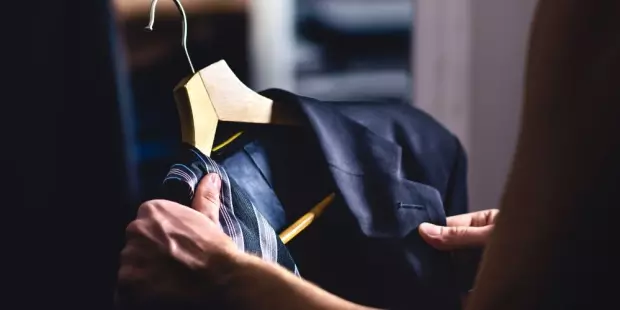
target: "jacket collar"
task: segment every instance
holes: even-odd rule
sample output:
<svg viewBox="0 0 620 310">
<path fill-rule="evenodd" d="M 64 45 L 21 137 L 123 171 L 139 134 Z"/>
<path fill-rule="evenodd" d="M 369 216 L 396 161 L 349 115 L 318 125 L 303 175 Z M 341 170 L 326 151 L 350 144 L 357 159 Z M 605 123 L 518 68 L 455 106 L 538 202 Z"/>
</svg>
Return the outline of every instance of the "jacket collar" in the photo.
<svg viewBox="0 0 620 310">
<path fill-rule="evenodd" d="M 304 116 L 321 148 L 327 162 L 332 167 L 353 175 L 364 175 L 378 172 L 391 173 L 400 173 L 402 151 L 399 145 L 376 134 L 366 127 L 345 115 L 337 108 L 337 104 L 323 102 L 312 98 L 300 96 L 283 90 L 275 89 L 270 89 L 260 93 L 279 103 L 294 104 L 300 107 Z"/>
<path fill-rule="evenodd" d="M 402 177 L 402 150 L 401 146 L 375 133 L 357 121 L 343 114 L 336 103 L 328 103 L 276 89 L 271 89 L 261 93 L 279 104 L 293 104 L 300 108 L 308 123 L 321 149 L 339 193 L 350 211 L 354 214 L 363 233 L 369 236 L 380 237 L 404 237 L 412 233 L 422 221 L 426 221 L 438 224 L 445 224 L 445 214 L 440 194 L 437 190 L 429 186 L 411 181 Z"/>
</svg>

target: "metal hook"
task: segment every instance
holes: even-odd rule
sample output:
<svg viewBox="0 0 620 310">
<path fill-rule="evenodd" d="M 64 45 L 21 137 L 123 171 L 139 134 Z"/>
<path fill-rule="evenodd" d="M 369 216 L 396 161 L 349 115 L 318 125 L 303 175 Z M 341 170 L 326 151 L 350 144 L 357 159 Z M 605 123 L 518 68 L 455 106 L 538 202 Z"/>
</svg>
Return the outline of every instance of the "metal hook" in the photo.
<svg viewBox="0 0 620 310">
<path fill-rule="evenodd" d="M 182 37 L 181 44 L 184 50 L 191 69 L 193 74 L 195 71 L 191 59 L 188 52 L 187 45 L 187 17 L 184 9 L 182 5 L 179 0 L 173 0 L 179 11 L 182 17 Z M 158 0 L 152 0 L 150 11 L 150 15 L 149 24 L 144 28 L 149 31 L 153 31 L 153 27 L 155 18 L 156 7 Z"/>
</svg>

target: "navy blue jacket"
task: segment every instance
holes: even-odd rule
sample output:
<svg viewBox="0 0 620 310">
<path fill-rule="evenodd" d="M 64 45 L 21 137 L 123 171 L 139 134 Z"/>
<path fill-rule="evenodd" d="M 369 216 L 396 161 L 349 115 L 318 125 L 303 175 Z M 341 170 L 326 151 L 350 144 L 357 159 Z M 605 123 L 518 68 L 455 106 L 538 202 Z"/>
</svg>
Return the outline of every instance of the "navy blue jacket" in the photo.
<svg viewBox="0 0 620 310">
<path fill-rule="evenodd" d="M 450 254 L 434 250 L 422 240 L 417 232 L 418 225 L 423 222 L 445 225 L 447 215 L 466 212 L 464 155 L 457 139 L 428 116 L 408 105 L 360 102 L 326 102 L 298 96 L 281 90 L 269 90 L 262 93 L 277 104 L 300 110 L 305 117 L 300 126 L 271 126 L 231 123 L 218 127 L 218 139 L 228 139 L 227 131 L 244 133 L 233 142 L 206 157 L 191 149 L 171 169 L 165 184 L 178 184 L 179 195 L 163 196 L 189 205 L 194 186 L 207 170 L 222 174 L 224 195 L 233 192 L 233 196 L 222 200 L 222 224 L 241 249 L 272 261 L 275 257 L 290 258 L 277 261 L 291 270 L 296 265 L 301 276 L 344 298 L 364 305 L 390 309 L 460 309 L 457 285 Z M 323 197 L 332 192 L 338 197 L 316 221 L 288 244 L 289 255 L 280 241 L 277 252 L 275 233 L 264 226 L 270 224 L 275 231 L 281 231 L 306 212 Z M 245 193 L 245 199 L 235 199 L 235 193 Z M 258 221 L 257 210 L 263 215 Z M 291 265 L 290 256 L 297 264 Z"/>
<path fill-rule="evenodd" d="M 445 224 L 446 216 L 467 212 L 466 158 L 458 139 L 428 115 L 411 106 L 397 103 L 365 102 L 326 102 L 299 96 L 282 90 L 272 89 L 261 93 L 280 104 L 294 104 L 303 111 L 324 157 L 337 191 L 338 200 L 319 220 L 313 230 L 290 246 L 294 258 L 299 264 L 301 275 L 326 289 L 347 299 L 366 305 L 392 309 L 459 309 L 458 296 L 450 254 L 437 251 L 424 243 L 416 229 L 423 222 Z"/>
</svg>

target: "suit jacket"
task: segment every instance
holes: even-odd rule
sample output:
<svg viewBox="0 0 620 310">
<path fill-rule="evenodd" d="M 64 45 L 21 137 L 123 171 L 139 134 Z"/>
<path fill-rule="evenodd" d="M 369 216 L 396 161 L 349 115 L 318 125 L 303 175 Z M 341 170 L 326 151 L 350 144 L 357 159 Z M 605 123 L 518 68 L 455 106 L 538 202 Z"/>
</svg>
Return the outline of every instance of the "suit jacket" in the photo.
<svg viewBox="0 0 620 310">
<path fill-rule="evenodd" d="M 458 294 L 450 254 L 434 250 L 423 241 L 416 230 L 420 223 L 427 222 L 443 225 L 448 216 L 467 212 L 466 158 L 458 139 L 428 115 L 409 105 L 366 102 L 325 102 L 275 89 L 261 92 L 279 104 L 291 104 L 301 109 L 316 140 L 336 188 L 338 199 L 310 229 L 289 245 L 302 276 L 347 299 L 367 305 L 392 309 L 459 309 Z"/>
<path fill-rule="evenodd" d="M 178 197 L 187 204 L 196 182 L 209 170 L 222 172 L 225 186 L 229 183 L 234 192 L 247 193 L 247 203 L 234 203 L 235 198 L 222 200 L 223 209 L 235 209 L 234 214 L 256 214 L 257 209 L 277 231 L 303 214 L 320 198 L 333 191 L 337 193 L 337 199 L 319 219 L 287 245 L 301 276 L 348 300 L 370 306 L 392 309 L 460 309 L 459 300 L 450 254 L 434 250 L 422 240 L 417 231 L 419 223 L 428 222 L 443 225 L 447 216 L 467 211 L 465 177 L 465 155 L 457 139 L 427 115 L 408 105 L 364 102 L 324 102 L 279 90 L 269 90 L 262 93 L 276 102 L 297 109 L 305 118 L 305 125 L 297 128 L 232 124 L 233 128 L 218 128 L 220 135 L 228 129 L 238 131 L 242 127 L 245 134 L 223 150 L 212 153 L 213 158 L 179 157 L 179 164 L 172 166 L 168 179 L 182 181 Z M 257 253 L 270 253 L 274 247 L 265 247 L 274 235 L 252 229 L 259 222 L 253 217 L 235 219 L 221 223 L 226 227 L 241 227 L 240 232 L 233 235 L 252 241 L 239 249 L 260 249 Z M 288 255 L 283 247 L 276 252 Z M 294 266 L 289 262 L 284 267 Z"/>
</svg>

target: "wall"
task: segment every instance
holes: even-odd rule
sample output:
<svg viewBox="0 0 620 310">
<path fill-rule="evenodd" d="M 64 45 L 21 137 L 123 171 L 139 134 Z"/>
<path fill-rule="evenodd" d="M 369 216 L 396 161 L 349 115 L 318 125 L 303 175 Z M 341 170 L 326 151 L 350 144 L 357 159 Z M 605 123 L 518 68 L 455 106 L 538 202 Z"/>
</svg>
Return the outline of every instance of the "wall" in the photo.
<svg viewBox="0 0 620 310">
<path fill-rule="evenodd" d="M 524 69 L 529 28 L 537 0 L 414 0 L 416 3 L 414 73 L 415 104 L 430 113 L 461 138 L 469 156 L 470 209 L 475 210 L 497 207 L 510 166 L 515 147 L 522 99 Z"/>
<path fill-rule="evenodd" d="M 296 50 L 295 37 L 295 0 L 253 0 L 248 2 L 248 15 L 250 23 L 249 29 L 250 33 L 249 44 L 251 53 L 249 53 L 252 74 L 250 86 L 254 89 L 261 90 L 275 87 L 295 91 L 295 64 L 294 51 Z"/>
</svg>

